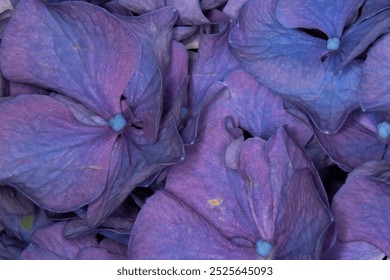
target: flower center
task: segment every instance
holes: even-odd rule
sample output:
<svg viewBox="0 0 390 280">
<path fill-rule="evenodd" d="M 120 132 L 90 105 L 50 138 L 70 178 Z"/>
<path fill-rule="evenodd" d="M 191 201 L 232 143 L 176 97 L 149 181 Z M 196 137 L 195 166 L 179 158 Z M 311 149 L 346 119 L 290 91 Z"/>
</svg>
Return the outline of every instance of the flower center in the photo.
<svg viewBox="0 0 390 280">
<path fill-rule="evenodd" d="M 383 139 L 387 139 L 390 135 L 390 123 L 386 121 L 382 122 L 377 125 L 377 130 L 379 137 Z"/>
<path fill-rule="evenodd" d="M 264 258 L 268 258 L 273 248 L 273 245 L 269 242 L 265 240 L 259 239 L 256 243 L 256 251 L 260 256 Z"/>
<path fill-rule="evenodd" d="M 119 132 L 127 125 L 127 121 L 125 119 L 122 114 L 116 114 L 108 120 L 108 123 L 115 132 Z"/>
<path fill-rule="evenodd" d="M 340 46 L 340 39 L 337 37 L 332 37 L 334 38 L 329 38 L 327 41 L 327 48 L 328 50 L 333 51 L 338 50 Z"/>
</svg>

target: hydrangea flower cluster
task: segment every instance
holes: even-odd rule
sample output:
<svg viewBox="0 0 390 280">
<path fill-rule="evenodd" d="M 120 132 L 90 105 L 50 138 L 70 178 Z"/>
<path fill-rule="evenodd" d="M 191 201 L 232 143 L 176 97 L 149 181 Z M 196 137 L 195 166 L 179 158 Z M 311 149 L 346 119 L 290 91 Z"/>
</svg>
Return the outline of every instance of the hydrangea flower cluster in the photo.
<svg viewBox="0 0 390 280">
<path fill-rule="evenodd" d="M 93 0 L 87 1 L 1 0 L 0 8 L 0 259 L 386 259 L 390 254 L 390 62 L 390 0 L 182 0 Z"/>
</svg>

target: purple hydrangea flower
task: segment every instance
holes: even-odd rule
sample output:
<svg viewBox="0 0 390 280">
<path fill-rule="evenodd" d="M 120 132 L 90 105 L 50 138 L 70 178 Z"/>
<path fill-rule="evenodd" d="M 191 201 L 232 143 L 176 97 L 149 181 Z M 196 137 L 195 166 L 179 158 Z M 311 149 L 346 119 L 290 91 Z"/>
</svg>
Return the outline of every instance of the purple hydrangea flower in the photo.
<svg viewBox="0 0 390 280">
<path fill-rule="evenodd" d="M 5 77 L 11 81 L 25 83 L 55 91 L 61 95 L 23 94 L 3 100 L 0 104 L 2 113 L 0 121 L 2 144 L 0 148 L 0 159 L 3 164 L 0 170 L 1 183 L 13 185 L 26 194 L 41 207 L 57 212 L 72 211 L 92 202 L 85 217 L 91 226 L 97 225 L 121 203 L 136 185 L 164 167 L 181 159 L 183 155 L 182 144 L 176 129 L 173 109 L 162 115 L 163 91 L 160 73 L 169 62 L 170 32 L 166 31 L 155 39 L 165 43 L 166 49 L 160 49 L 160 54 L 166 54 L 162 63 L 149 46 L 133 32 L 128 25 L 99 7 L 80 2 L 66 2 L 58 4 L 45 4 L 40 1 L 20 1 L 8 26 L 1 45 L 1 69 Z M 155 20 L 165 21 L 167 25 L 159 24 L 160 30 L 145 25 L 145 36 L 153 29 L 155 34 L 170 28 L 176 17 L 173 9 L 166 9 L 155 16 Z M 149 100 L 143 103 L 143 91 Z M 141 90 L 132 92 L 127 89 Z"/>
<path fill-rule="evenodd" d="M 362 60 L 356 59 L 377 38 L 385 32 L 390 25 L 387 9 L 370 17 L 356 19 L 356 14 L 364 1 L 360 0 L 348 1 L 308 1 L 304 0 L 286 1 L 266 0 L 268 1 L 248 0 L 241 10 L 238 25 L 234 29 L 230 37 L 230 43 L 235 54 L 245 69 L 258 80 L 275 91 L 287 100 L 293 102 L 307 112 L 318 129 L 323 133 L 330 134 L 337 132 L 346 118 L 348 113 L 359 106 L 358 93 Z"/>
<path fill-rule="evenodd" d="M 280 129 L 267 142 L 258 138 L 252 138 L 244 141 L 239 132 L 227 118 L 208 122 L 202 129 L 198 140 L 195 144 L 188 147 L 186 159 L 171 169 L 168 175 L 166 188 L 156 193 L 144 205 L 134 225 L 129 242 L 129 257 L 137 259 L 315 259 L 320 257 L 325 233 L 332 220 L 327 204 L 324 191 L 314 168 L 305 154 L 284 129 Z"/>
</svg>

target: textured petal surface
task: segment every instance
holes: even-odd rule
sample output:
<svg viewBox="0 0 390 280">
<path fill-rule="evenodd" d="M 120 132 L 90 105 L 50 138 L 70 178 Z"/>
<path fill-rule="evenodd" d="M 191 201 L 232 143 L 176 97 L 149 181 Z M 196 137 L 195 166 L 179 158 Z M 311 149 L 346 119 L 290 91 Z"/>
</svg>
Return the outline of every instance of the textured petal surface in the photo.
<svg viewBox="0 0 390 280">
<path fill-rule="evenodd" d="M 64 238 L 63 233 L 66 222 L 58 222 L 51 226 L 38 229 L 32 237 L 32 240 L 30 244 L 21 254 L 21 259 L 41 260 L 60 259 L 76 259 L 81 250 L 88 247 L 97 247 L 99 242 L 92 236 L 86 236 L 73 240 L 68 240 Z"/>
<path fill-rule="evenodd" d="M 188 147 L 185 160 L 171 169 L 167 179 L 166 189 L 153 196 L 141 210 L 130 237 L 129 252 L 130 257 L 142 258 L 205 258 L 209 259 L 218 258 L 263 258 L 256 254 L 256 242 L 261 239 L 271 242 L 274 247 L 268 258 L 296 259 L 305 258 L 318 258 L 321 247 L 323 234 L 330 222 L 330 216 L 325 200 L 324 191 L 313 167 L 302 151 L 282 129 L 267 142 L 257 137 L 244 142 L 229 125 L 229 119 L 220 119 L 208 123 L 201 132 L 199 140 L 195 144 Z M 148 231 L 148 238 L 144 237 L 144 231 Z"/>
<path fill-rule="evenodd" d="M 139 66 L 124 90 L 123 94 L 127 99 L 134 121 L 138 126 L 142 127 L 146 138 L 150 144 L 155 141 L 157 136 L 162 111 L 163 93 L 163 83 L 162 76 L 169 62 L 172 30 L 172 27 L 177 17 L 177 13 L 170 7 L 137 17 L 121 17 L 122 21 L 126 22 L 128 29 L 135 33 L 139 39 L 142 45 L 142 54 Z"/>
<path fill-rule="evenodd" d="M 345 25 L 349 19 L 360 7 L 363 4 L 364 0 L 352 0 L 348 1 L 340 0 L 317 0 L 313 1 L 307 0 L 279 0 L 277 6 L 276 15 L 279 22 L 283 25 L 289 28 L 296 28 L 317 29 L 322 31 L 327 34 L 329 38 L 336 37 L 341 37 Z"/>
<path fill-rule="evenodd" d="M 129 244 L 129 258 L 132 259 L 253 259 L 257 257 L 255 251 L 251 248 L 240 247 L 231 242 L 224 236 L 211 224 L 178 199 L 170 195 L 163 191 L 160 191 L 147 201 L 140 214 L 134 226 Z M 145 240 L 145 232 L 148 232 L 147 237 Z"/>
<path fill-rule="evenodd" d="M 41 87 L 51 89 L 73 98 L 107 119 L 116 113 L 120 113 L 120 97 L 132 73 L 139 64 L 140 49 L 139 44 L 135 36 L 131 34 L 121 22 L 102 9 L 83 2 L 66 2 L 58 4 L 46 4 L 37 0 L 32 1 L 21 1 L 16 9 L 4 35 L 2 41 L 0 61 L 1 69 L 6 78 L 13 81 L 28 83 Z"/>
<path fill-rule="evenodd" d="M 238 24 L 233 30 L 230 37 L 230 43 L 236 56 L 245 70 L 259 81 L 279 94 L 287 100 L 297 104 L 310 115 L 315 124 L 323 133 L 332 134 L 338 130 L 346 118 L 348 113 L 358 107 L 357 90 L 360 80 L 360 64 L 356 62 L 339 71 L 338 67 L 342 60 L 342 55 L 338 53 L 330 53 L 326 46 L 326 41 L 309 35 L 303 32 L 282 26 L 275 18 L 274 12 L 276 1 L 248 1 L 241 10 Z"/>
<path fill-rule="evenodd" d="M 383 158 L 386 148 L 386 143 L 379 139 L 376 127 L 377 123 L 377 119 L 375 114 L 363 113 L 359 111 L 355 111 L 349 116 L 341 128 L 336 134 L 329 135 L 319 132 L 315 127 L 314 130 L 316 137 L 330 158 L 339 166 L 346 171 L 350 171 L 368 161 L 376 160 L 380 160 Z"/>
<path fill-rule="evenodd" d="M 259 137 L 263 139 L 269 139 L 276 131 L 280 127 L 285 125 L 291 134 L 302 146 L 306 144 L 312 135 L 310 128 L 302 121 L 295 117 L 287 113 L 283 106 L 283 101 L 281 97 L 276 95 L 269 90 L 252 77 L 242 70 L 238 70 L 233 72 L 225 78 L 224 82 L 229 90 L 230 96 L 226 103 L 220 102 L 223 107 L 227 107 L 228 115 L 237 117 L 239 122 L 239 126 L 250 133 L 251 135 Z"/>
<path fill-rule="evenodd" d="M 337 240 L 333 247 L 323 257 L 324 259 L 337 260 L 382 260 L 386 255 L 378 249 L 378 248 L 371 244 L 361 241 L 348 242 L 344 242 Z"/>
<path fill-rule="evenodd" d="M 239 19 L 239 23 L 232 31 L 230 38 L 230 44 L 237 58 L 241 61 L 242 65 L 248 72 L 265 85 L 279 92 L 300 94 L 309 93 L 319 88 L 324 78 L 325 72 L 325 68 L 320 59 L 328 52 L 325 41 L 308 35 L 302 32 L 286 28 L 276 21 L 274 13 L 276 1 L 268 1 L 257 0 L 253 1 L 249 1 L 241 8 Z"/>
<path fill-rule="evenodd" d="M 363 241 L 372 244 L 385 254 L 390 256 L 390 242 L 389 238 L 390 232 L 390 211 L 389 213 L 390 197 L 389 176 L 388 171 L 390 168 L 389 162 L 380 162 L 372 161 L 354 170 L 349 176 L 346 182 L 333 199 L 332 209 L 335 217 L 336 227 L 339 239 L 344 242 L 359 241 Z"/>
<path fill-rule="evenodd" d="M 2 101 L 0 105 L 0 137 L 2 141 L 0 148 L 0 160 L 2 164 L 0 171 L 0 177 L 2 182 L 13 185 L 28 196 L 41 207 L 55 211 L 66 211 L 73 210 L 86 204 L 94 199 L 104 190 L 108 174 L 109 160 L 116 135 L 109 127 L 92 127 L 79 123 L 65 105 L 52 97 L 32 94 L 33 95 L 22 95 Z"/>
<path fill-rule="evenodd" d="M 388 77 L 390 73 L 390 34 L 384 36 L 378 41 L 375 44 L 369 52 L 363 67 L 360 96 L 361 105 L 363 109 L 370 110 L 390 111 L 390 81 Z"/>
<path fill-rule="evenodd" d="M 353 25 L 350 29 L 347 30 L 342 39 L 343 43 L 341 47 L 346 56 L 343 61 L 340 67 L 343 67 L 365 51 L 374 41 L 389 30 L 390 26 L 390 9 L 387 9 L 370 18 L 358 23 Z"/>
</svg>

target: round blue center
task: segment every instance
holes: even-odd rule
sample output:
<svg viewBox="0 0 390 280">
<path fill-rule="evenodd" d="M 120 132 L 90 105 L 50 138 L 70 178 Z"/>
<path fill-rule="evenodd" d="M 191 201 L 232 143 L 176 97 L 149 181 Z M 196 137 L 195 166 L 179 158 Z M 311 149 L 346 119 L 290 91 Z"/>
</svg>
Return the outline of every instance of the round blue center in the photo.
<svg viewBox="0 0 390 280">
<path fill-rule="evenodd" d="M 390 123 L 386 121 L 382 122 L 377 125 L 377 129 L 379 137 L 383 139 L 387 139 L 390 135 Z"/>
<path fill-rule="evenodd" d="M 119 132 L 127 125 L 127 121 L 125 119 L 122 114 L 116 114 L 108 120 L 108 123 L 112 128 L 115 132 Z"/>
<path fill-rule="evenodd" d="M 334 38 L 329 38 L 327 41 L 327 48 L 328 50 L 333 51 L 338 50 L 340 46 L 340 39 L 337 37 L 332 37 Z"/>
<path fill-rule="evenodd" d="M 273 246 L 270 242 L 261 239 L 256 242 L 256 251 L 260 256 L 264 258 L 268 258 L 273 248 Z"/>
</svg>

